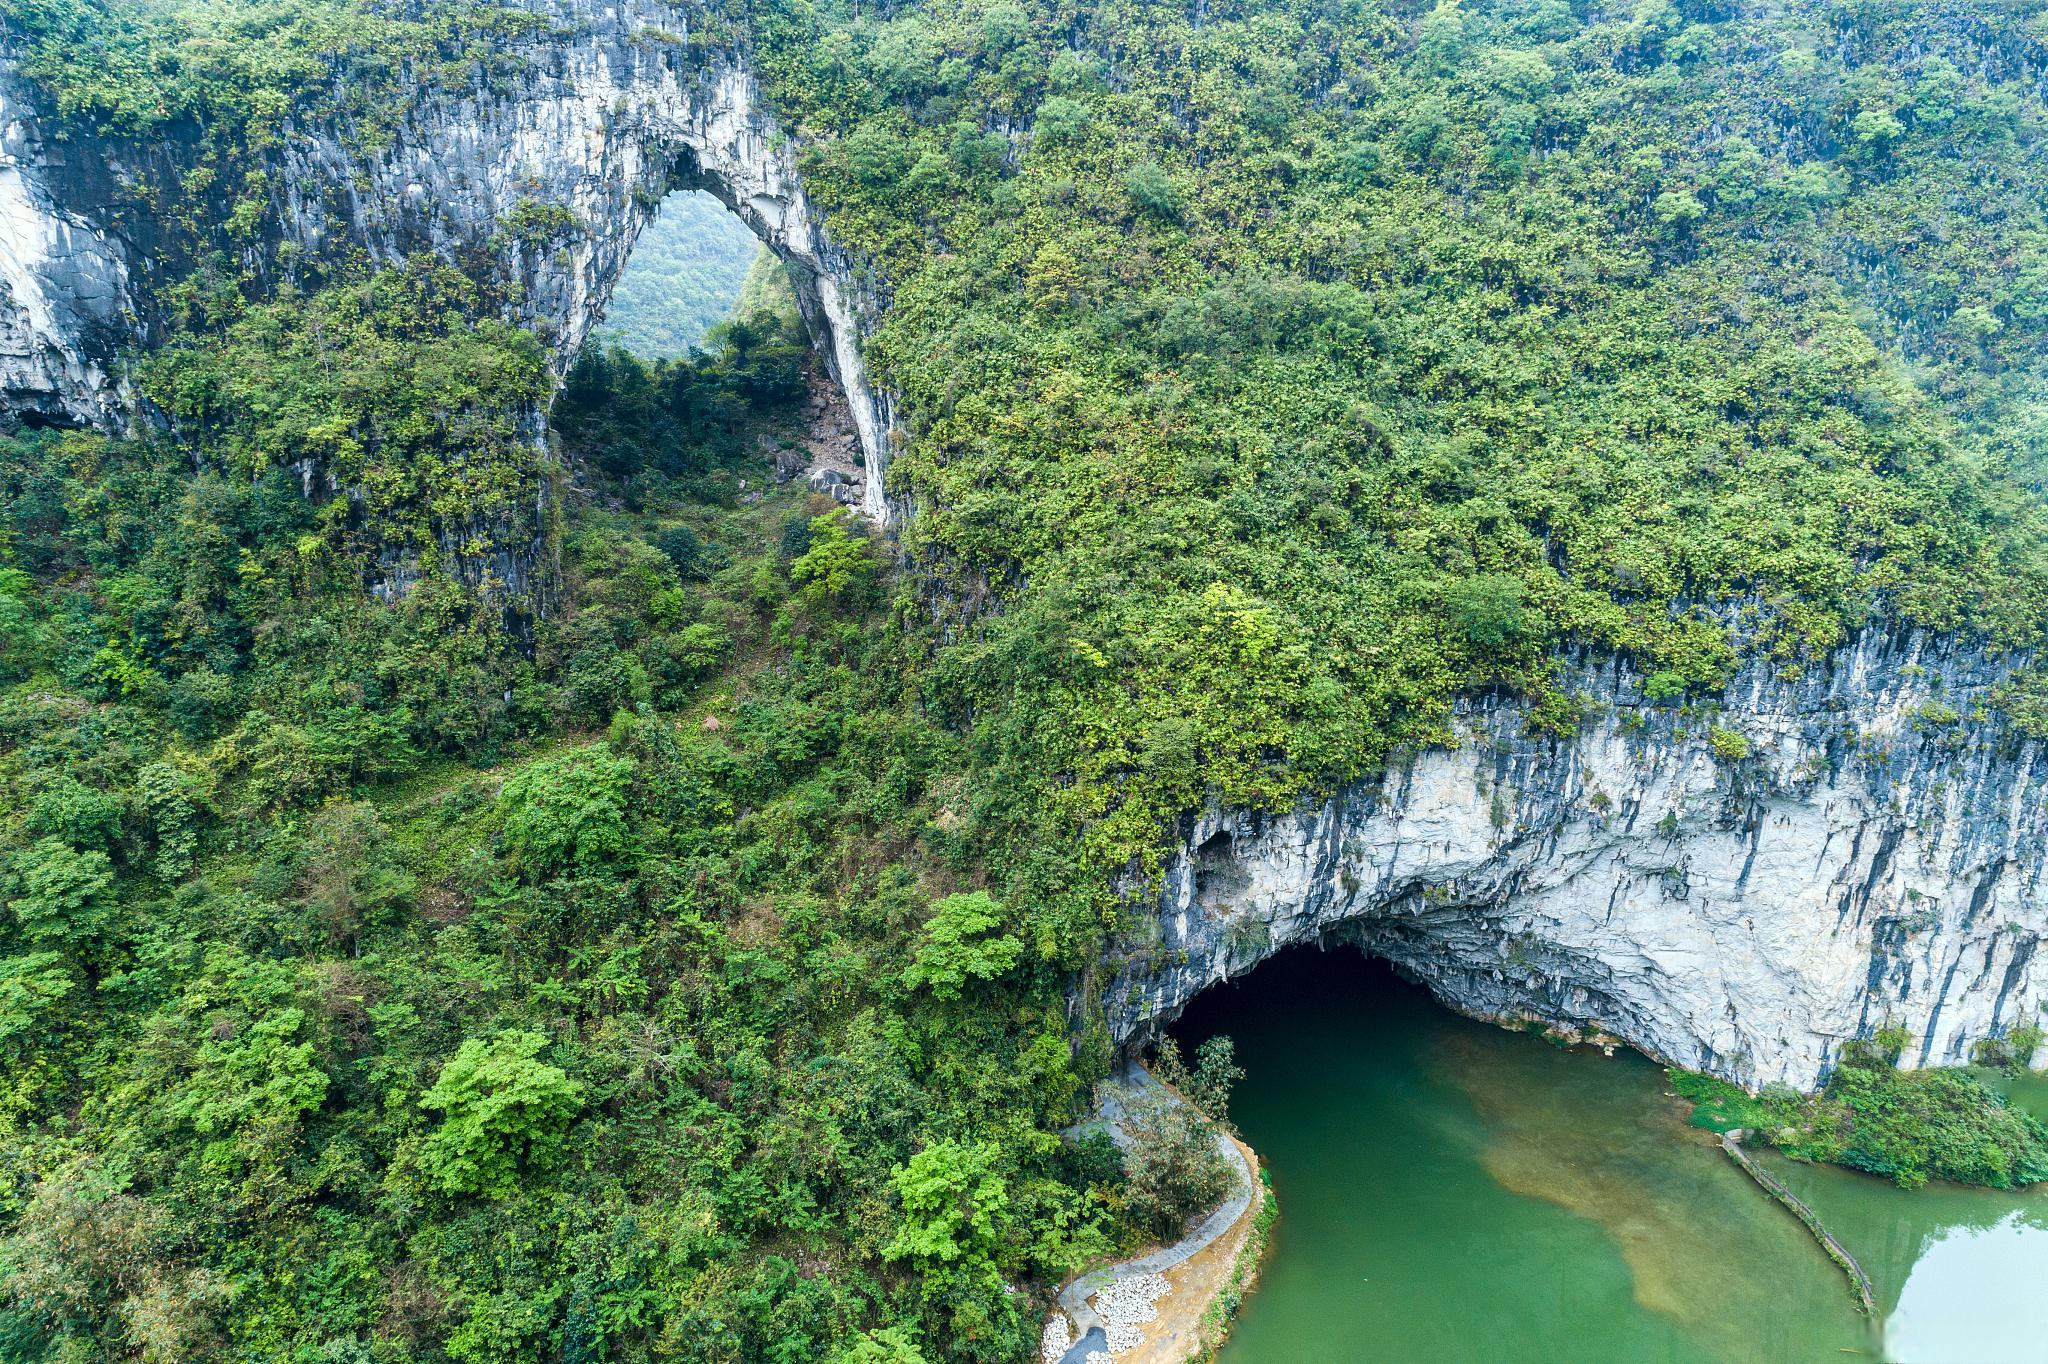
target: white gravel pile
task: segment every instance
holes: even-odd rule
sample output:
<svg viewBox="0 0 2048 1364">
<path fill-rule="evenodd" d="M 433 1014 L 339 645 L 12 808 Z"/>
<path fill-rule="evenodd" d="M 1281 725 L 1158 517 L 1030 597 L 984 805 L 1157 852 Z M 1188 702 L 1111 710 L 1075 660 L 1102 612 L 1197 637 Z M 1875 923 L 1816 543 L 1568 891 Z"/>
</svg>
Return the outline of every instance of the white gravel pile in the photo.
<svg viewBox="0 0 2048 1364">
<path fill-rule="evenodd" d="M 1041 1364 L 1059 1364 L 1073 1343 L 1070 1325 L 1064 1313 L 1056 1311 L 1046 1323 L 1042 1333 L 1040 1354 Z"/>
<path fill-rule="evenodd" d="M 1169 1290 L 1164 1276 L 1154 1273 L 1136 1275 L 1112 1285 L 1094 1298 L 1095 1306 L 1105 1325 L 1110 1354 L 1137 1347 L 1142 1341 L 1141 1324 L 1156 1319 L 1156 1301 Z"/>
</svg>

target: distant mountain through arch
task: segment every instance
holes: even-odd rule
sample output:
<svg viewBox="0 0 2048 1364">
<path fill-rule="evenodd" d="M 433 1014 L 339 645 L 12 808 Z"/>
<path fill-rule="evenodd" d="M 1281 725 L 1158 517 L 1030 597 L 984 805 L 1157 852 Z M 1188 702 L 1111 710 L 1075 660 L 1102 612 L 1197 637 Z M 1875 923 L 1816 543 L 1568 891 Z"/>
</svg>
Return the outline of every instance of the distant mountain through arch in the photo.
<svg viewBox="0 0 2048 1364">
<path fill-rule="evenodd" d="M 641 234 L 593 340 L 622 346 L 645 359 L 675 359 L 702 344 L 709 329 L 736 313 L 747 278 L 765 249 L 751 229 L 712 195 L 699 189 L 671 193 Z"/>
</svg>

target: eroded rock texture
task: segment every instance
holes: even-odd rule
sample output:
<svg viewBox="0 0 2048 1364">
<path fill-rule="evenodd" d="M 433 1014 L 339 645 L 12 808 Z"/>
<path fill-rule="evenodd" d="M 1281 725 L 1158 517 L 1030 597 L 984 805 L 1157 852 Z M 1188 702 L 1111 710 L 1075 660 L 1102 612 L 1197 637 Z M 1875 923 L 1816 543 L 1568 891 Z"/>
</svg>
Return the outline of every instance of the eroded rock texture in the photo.
<svg viewBox="0 0 2048 1364">
<path fill-rule="evenodd" d="M 791 146 L 780 138 L 742 53 L 708 58 L 682 41 L 683 13 L 659 2 L 597 8 L 557 3 L 549 11 L 575 29 L 539 47 L 511 92 L 481 90 L 420 104 L 391 148 L 373 155 L 353 152 L 339 138 L 293 138 L 284 152 L 280 212 L 290 238 L 312 250 L 364 244 L 380 259 L 395 261 L 424 248 L 455 261 L 481 248 L 523 284 L 517 315 L 549 342 L 558 371 L 566 368 L 607 305 L 636 239 L 668 191 L 701 187 L 723 201 L 789 264 L 803 313 L 847 398 L 868 468 L 879 472 L 888 457 L 889 404 L 867 381 L 859 344 L 878 306 L 856 283 L 856 264 L 824 233 L 803 192 Z M 574 226 L 519 231 L 521 216 L 558 210 L 573 214 Z M 888 515 L 879 477 L 871 477 L 864 509 L 880 520 Z"/>
<path fill-rule="evenodd" d="M 1644 701 L 1640 678 L 1614 661 L 1579 665 L 1572 680 L 1599 708 L 1574 740 L 1531 735 L 1512 703 L 1470 704 L 1460 749 L 1425 754 L 1332 800 L 1279 818 L 1211 817 L 1199 823 L 1171 869 L 1157 918 L 1106 996 L 1114 1037 L 1126 1045 L 1150 1035 L 1201 990 L 1296 942 L 1349 941 L 1390 960 L 1463 1012 L 1608 1032 L 1659 1057 L 1749 1083 L 1818 1084 L 1846 1041 L 1894 1024 L 1912 1032 L 1904 1064 L 1960 1063 L 1976 1041 L 2040 1019 L 2048 978 L 2037 953 L 2048 924 L 2043 904 L 2044 751 L 1980 705 L 2013 664 L 1937 638 L 1872 629 L 1800 680 L 1782 681 L 1768 664 L 1745 669 L 1712 715 Z M 1733 760 L 1714 751 L 1713 730 L 1743 735 L 1750 756 Z"/>
<path fill-rule="evenodd" d="M 1575 681 L 1603 710 L 1570 742 L 1530 734 L 1512 704 L 1471 704 L 1462 748 L 1420 756 L 1381 779 L 1284 818 L 1214 817 L 1202 822 L 1170 875 L 1160 912 L 1105 999 L 1117 1041 L 1140 1040 L 1202 988 L 1292 943 L 1341 937 L 1390 958 L 1457 1007 L 1479 1014 L 1604 1028 L 1658 1055 L 1743 1080 L 1813 1084 L 1847 1040 L 1893 1022 L 1913 1030 L 1912 1063 L 1963 1060 L 1972 1041 L 2036 1018 L 2043 995 L 2041 749 L 1974 711 L 2006 666 L 1956 644 L 1872 631 L 1801 681 L 1781 681 L 1763 664 L 1740 675 L 1714 720 L 1643 701 L 1638 679 L 1617 663 L 1582 663 Z M 863 509 L 880 520 L 893 417 L 861 366 L 860 339 L 881 305 L 819 225 L 742 52 L 691 45 L 681 11 L 656 0 L 534 0 L 550 23 L 517 43 L 517 74 L 417 99 L 389 139 L 362 140 L 349 128 L 296 124 L 271 154 L 265 236 L 240 261 L 259 275 L 277 268 L 280 246 L 329 260 L 356 249 L 389 263 L 423 250 L 510 282 L 511 311 L 546 337 L 559 370 L 600 317 L 640 229 L 668 190 L 701 186 L 728 203 L 791 265 L 805 315 L 847 397 L 864 459 Z M 170 182 L 190 160 L 189 129 L 141 145 L 52 140 L 0 46 L 0 418 L 116 427 L 133 417 L 120 361 L 163 334 L 157 291 L 183 268 L 160 223 L 122 207 L 136 184 Z M 530 522 L 493 528 L 482 553 L 445 546 L 469 578 L 544 593 L 548 488 L 538 487 Z M 1717 757 L 1707 738 L 1712 725 L 1746 735 L 1750 757 Z M 393 560 L 378 590 L 401 593 L 417 567 Z"/>
<path fill-rule="evenodd" d="M 120 422 L 126 395 L 117 379 L 115 360 L 133 334 L 128 268 L 122 246 L 88 214 L 67 208 L 54 198 L 47 182 L 66 167 L 63 151 L 46 146 L 37 123 L 20 90 L 0 66 L 0 415 L 54 424 L 114 426 Z"/>
</svg>

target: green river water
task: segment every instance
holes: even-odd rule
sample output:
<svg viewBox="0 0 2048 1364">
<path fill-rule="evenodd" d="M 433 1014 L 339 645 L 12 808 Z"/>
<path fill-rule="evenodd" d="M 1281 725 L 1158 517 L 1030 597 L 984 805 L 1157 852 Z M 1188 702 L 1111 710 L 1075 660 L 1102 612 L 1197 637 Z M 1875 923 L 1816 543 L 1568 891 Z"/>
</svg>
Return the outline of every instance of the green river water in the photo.
<svg viewBox="0 0 2048 1364">
<path fill-rule="evenodd" d="M 1748 1364 L 1889 1358 L 1905 1364 L 2048 1364 L 2048 1192 L 2003 1193 L 1938 1186 L 1908 1193 L 1872 1177 L 1770 1157 L 1771 1168 L 1808 1200 L 1872 1275 L 1888 1324 L 1883 1341 L 1853 1307 L 1846 1281 L 1803 1230 L 1686 1120 L 1660 1069 L 1634 1053 L 1571 1049 L 1455 1016 L 1352 949 L 1283 954 L 1240 982 L 1206 992 L 1174 1030 L 1187 1049 L 1215 1031 L 1232 1035 L 1246 1074 L 1231 1103 L 1233 1119 L 1267 1163 L 1283 1212 L 1259 1286 L 1247 1301 L 1219 1364 Z M 2048 1108 L 2048 1089 L 2035 1082 L 2015 1100 Z"/>
</svg>

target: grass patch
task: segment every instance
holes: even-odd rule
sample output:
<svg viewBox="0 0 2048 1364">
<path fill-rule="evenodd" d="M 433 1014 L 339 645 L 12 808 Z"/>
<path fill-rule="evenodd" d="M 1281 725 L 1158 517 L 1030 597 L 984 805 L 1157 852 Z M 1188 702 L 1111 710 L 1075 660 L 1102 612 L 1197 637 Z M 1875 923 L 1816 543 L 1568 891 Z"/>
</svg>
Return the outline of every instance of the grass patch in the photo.
<svg viewBox="0 0 2048 1364">
<path fill-rule="evenodd" d="M 1934 1179 L 2007 1189 L 2048 1180 L 2048 1127 L 1966 1070 L 1941 1068 L 1903 1071 L 1896 1068 L 1896 1051 L 1866 1046 L 1852 1049 L 1818 1095 L 1807 1096 L 1778 1084 L 1754 1094 L 1714 1077 L 1673 1068 L 1669 1073 L 1675 1092 L 1692 1104 L 1691 1125 L 1715 1132 L 1744 1129 L 1753 1141 L 1773 1145 L 1797 1159 L 1838 1164 L 1891 1178 L 1903 1187 L 1916 1187 Z"/>
</svg>

